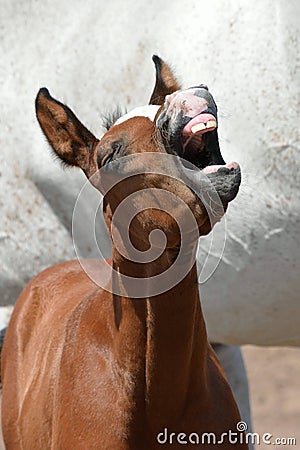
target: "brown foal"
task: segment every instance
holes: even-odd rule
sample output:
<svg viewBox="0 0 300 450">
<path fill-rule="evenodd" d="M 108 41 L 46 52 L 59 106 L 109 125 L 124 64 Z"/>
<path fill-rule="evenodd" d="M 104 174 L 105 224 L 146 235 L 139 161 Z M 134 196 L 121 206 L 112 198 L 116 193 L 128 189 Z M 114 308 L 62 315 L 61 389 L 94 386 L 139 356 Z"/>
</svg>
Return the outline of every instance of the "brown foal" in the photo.
<svg viewBox="0 0 300 450">
<path fill-rule="evenodd" d="M 2 417 L 4 439 L 7 450 L 78 450 L 149 450 L 163 447 L 176 449 L 198 445 L 206 449 L 213 449 L 214 435 L 219 444 L 215 447 L 246 449 L 244 435 L 239 432 L 237 441 L 229 437 L 229 431 L 236 432 L 240 416 L 228 382 L 208 341 L 200 302 L 195 258 L 198 237 L 208 233 L 221 214 L 212 221 L 202 199 L 184 182 L 184 176 L 204 176 L 218 194 L 223 209 L 237 195 L 240 182 L 240 169 L 237 163 L 225 164 L 220 154 L 217 136 L 217 113 L 215 104 L 206 86 L 202 85 L 182 91 L 167 65 L 159 57 L 154 57 L 156 68 L 156 84 L 150 100 L 152 114 L 151 118 L 139 114 L 127 115 L 109 124 L 107 133 L 99 141 L 82 125 L 70 109 L 50 96 L 48 89 L 41 89 L 36 100 L 37 118 L 44 133 L 57 156 L 67 165 L 80 167 L 94 186 L 104 194 L 104 216 L 110 235 L 117 236 L 118 246 L 112 238 L 112 274 L 107 286 L 101 287 L 90 278 L 78 261 L 65 262 L 49 268 L 38 275 L 27 285 L 17 301 L 5 338 L 1 364 L 3 386 Z M 125 226 L 129 229 L 130 240 L 134 249 L 145 253 L 149 248 L 150 235 L 155 229 L 165 234 L 164 248 L 159 240 L 154 244 L 161 253 L 153 260 L 144 262 L 134 260 L 122 237 Z M 151 295 L 155 277 L 169 270 L 176 262 L 182 242 L 186 242 L 176 279 L 168 289 Z M 133 205 L 137 212 L 127 227 L 121 220 L 114 222 L 114 213 L 130 195 L 135 195 Z M 133 278 L 144 284 L 144 296 L 131 294 L 135 288 Z M 184 224 L 189 210 L 195 222 L 196 233 Z M 88 261 L 91 271 L 101 270 L 98 261 Z M 145 191 L 151 188 L 153 202 L 149 208 Z M 194 164 L 194 171 L 185 167 L 184 161 Z M 159 195 L 160 190 L 167 194 L 169 201 Z M 125 173 L 125 177 L 119 180 L 119 173 Z M 162 165 L 167 175 L 161 174 Z M 120 251 L 123 244 L 126 253 Z M 115 176 L 117 181 L 110 185 Z"/>
</svg>

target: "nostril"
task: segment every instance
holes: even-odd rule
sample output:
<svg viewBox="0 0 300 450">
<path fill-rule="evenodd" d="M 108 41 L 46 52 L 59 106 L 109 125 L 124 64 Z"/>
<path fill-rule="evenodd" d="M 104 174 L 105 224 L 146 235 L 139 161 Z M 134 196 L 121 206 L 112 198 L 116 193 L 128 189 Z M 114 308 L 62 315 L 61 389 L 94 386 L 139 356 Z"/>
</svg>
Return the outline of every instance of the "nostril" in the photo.
<svg viewBox="0 0 300 450">
<path fill-rule="evenodd" d="M 189 89 L 200 89 L 198 88 L 204 89 L 208 91 L 209 91 L 209 89 L 207 85 L 205 84 L 201 84 L 199 85 L 190 87 Z"/>
</svg>

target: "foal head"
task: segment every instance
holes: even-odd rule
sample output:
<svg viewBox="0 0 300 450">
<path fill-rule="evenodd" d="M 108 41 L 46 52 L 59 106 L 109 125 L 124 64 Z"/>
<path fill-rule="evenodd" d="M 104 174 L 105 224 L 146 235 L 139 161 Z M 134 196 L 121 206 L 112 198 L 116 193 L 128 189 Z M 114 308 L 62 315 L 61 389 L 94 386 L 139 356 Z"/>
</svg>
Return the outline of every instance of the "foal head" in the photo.
<svg viewBox="0 0 300 450">
<path fill-rule="evenodd" d="M 237 194 L 240 183 L 240 169 L 237 163 L 225 164 L 220 152 L 217 131 L 217 108 L 213 98 L 205 84 L 182 90 L 169 68 L 159 57 L 153 57 L 156 68 L 156 83 L 148 106 L 136 109 L 107 123 L 107 133 L 99 140 L 82 124 L 68 107 L 51 97 L 47 89 L 41 89 L 37 95 L 36 104 L 37 118 L 44 133 L 57 156 L 67 165 L 80 167 L 94 186 L 104 194 L 104 213 L 109 230 L 112 234 L 113 216 L 126 199 L 130 199 L 122 213 L 130 212 L 129 234 L 132 245 L 142 251 L 147 251 L 152 231 L 156 230 L 157 246 L 164 245 L 168 249 L 177 249 L 182 239 L 182 233 L 190 237 L 190 241 L 195 243 L 199 235 L 207 234 L 215 222 L 220 219 L 228 204 Z M 119 213 L 114 225 L 120 234 L 125 222 Z M 218 208 L 211 213 L 212 191 L 217 198 Z M 204 193 L 208 196 L 208 202 L 203 199 Z"/>
</svg>

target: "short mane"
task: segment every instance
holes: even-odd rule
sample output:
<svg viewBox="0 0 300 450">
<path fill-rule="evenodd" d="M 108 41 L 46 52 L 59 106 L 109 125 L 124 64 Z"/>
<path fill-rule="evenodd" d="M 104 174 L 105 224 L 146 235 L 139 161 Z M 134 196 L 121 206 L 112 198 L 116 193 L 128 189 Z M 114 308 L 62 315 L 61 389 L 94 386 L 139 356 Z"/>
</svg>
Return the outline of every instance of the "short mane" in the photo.
<svg viewBox="0 0 300 450">
<path fill-rule="evenodd" d="M 127 113 L 127 109 L 123 110 L 124 109 L 119 106 L 117 106 L 113 111 L 109 111 L 103 115 L 102 120 L 102 124 L 104 128 L 108 131 L 118 119 Z"/>
</svg>

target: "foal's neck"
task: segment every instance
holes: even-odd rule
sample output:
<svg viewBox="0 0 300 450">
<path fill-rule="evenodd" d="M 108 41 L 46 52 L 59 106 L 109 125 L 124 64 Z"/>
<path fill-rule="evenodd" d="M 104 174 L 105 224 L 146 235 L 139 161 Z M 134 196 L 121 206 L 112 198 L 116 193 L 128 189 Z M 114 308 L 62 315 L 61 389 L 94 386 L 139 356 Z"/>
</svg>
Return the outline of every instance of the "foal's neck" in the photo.
<svg viewBox="0 0 300 450">
<path fill-rule="evenodd" d="M 206 390 L 207 334 L 201 308 L 199 296 L 196 263 L 185 277 L 171 289 L 156 296 L 133 299 L 118 296 L 114 297 L 116 333 L 115 338 L 117 363 L 125 373 L 129 373 L 139 390 L 134 394 L 137 401 L 144 402 L 144 406 L 147 416 L 153 419 L 159 410 L 169 420 L 176 421 L 190 399 L 190 394 Z M 114 267 L 119 272 L 130 276 L 149 277 L 149 266 L 144 272 L 141 264 L 130 263 L 115 254 L 113 261 Z M 173 255 L 166 254 L 160 262 L 160 267 L 167 268 Z M 158 268 L 152 267 L 152 272 L 157 274 Z"/>
</svg>

